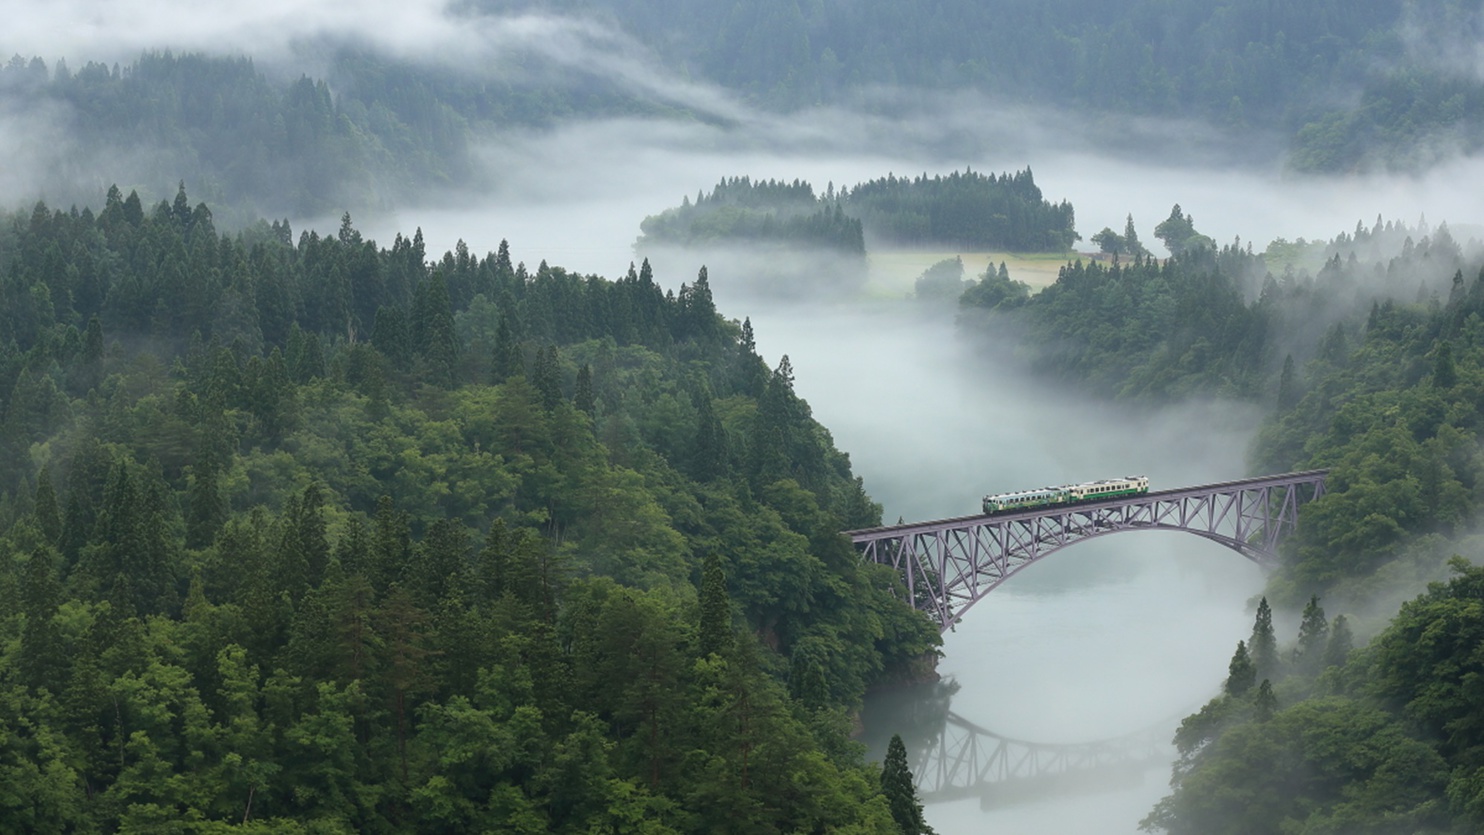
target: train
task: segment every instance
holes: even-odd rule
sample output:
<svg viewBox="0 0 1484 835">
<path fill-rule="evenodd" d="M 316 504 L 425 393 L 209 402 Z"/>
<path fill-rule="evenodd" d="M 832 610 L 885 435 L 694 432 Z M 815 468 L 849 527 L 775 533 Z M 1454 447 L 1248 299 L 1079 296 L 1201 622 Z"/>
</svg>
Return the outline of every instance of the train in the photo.
<svg viewBox="0 0 1484 835">
<path fill-rule="evenodd" d="M 1119 479 L 1111 479 L 989 495 L 983 497 L 983 512 L 987 514 L 1104 500 L 1148 493 L 1149 481 L 1146 476 L 1130 476 Z"/>
</svg>

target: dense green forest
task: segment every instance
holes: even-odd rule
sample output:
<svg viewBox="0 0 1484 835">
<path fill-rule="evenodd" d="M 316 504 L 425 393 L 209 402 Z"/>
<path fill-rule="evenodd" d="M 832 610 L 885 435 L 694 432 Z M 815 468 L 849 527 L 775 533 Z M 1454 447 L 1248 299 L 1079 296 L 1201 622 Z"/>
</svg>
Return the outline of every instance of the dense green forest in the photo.
<svg viewBox="0 0 1484 835">
<path fill-rule="evenodd" d="M 967 170 L 950 174 L 901 178 L 891 175 L 836 191 L 833 182 L 818 196 L 809 182 L 754 181 L 745 176 L 723 180 L 712 190 L 643 220 L 637 248 L 670 245 L 701 247 L 721 244 L 748 245 L 771 242 L 835 250 L 849 255 L 864 255 L 868 246 L 1065 252 L 1078 238 L 1073 207 L 1065 200 L 1055 205 L 1044 198 L 1029 168 L 1012 174 L 987 175 Z"/>
<path fill-rule="evenodd" d="M 1284 138 L 1294 166 L 1306 170 L 1340 171 L 1375 165 L 1417 166 L 1459 149 L 1476 150 L 1484 143 L 1484 91 L 1468 55 L 1484 24 L 1476 5 L 1455 0 L 1424 4 L 1390 0 L 1298 0 L 1288 3 L 1182 0 L 1015 0 L 877 3 L 776 0 L 747 4 L 661 0 L 552 0 L 516 3 L 478 0 L 470 5 L 488 11 L 534 9 L 605 16 L 663 56 L 673 67 L 779 106 L 847 101 L 881 84 L 940 91 L 971 88 L 1012 101 L 1083 107 L 1097 112 L 1196 117 L 1232 131 L 1275 131 Z"/>
<path fill-rule="evenodd" d="M 973 333 L 1013 332 L 1025 360 L 1045 375 L 1111 397 L 1148 403 L 1211 395 L 1266 404 L 1272 411 L 1251 454 L 1254 470 L 1268 472 L 1329 467 L 1329 494 L 1308 508 L 1296 547 L 1271 589 L 1282 603 L 1296 606 L 1309 595 L 1342 593 L 1352 603 L 1385 586 L 1396 559 L 1440 566 L 1448 553 L 1435 539 L 1466 531 L 1479 512 L 1484 423 L 1477 406 L 1484 398 L 1484 252 L 1460 246 L 1447 231 L 1378 220 L 1314 248 L 1322 266 L 1316 273 L 1288 268 L 1276 277 L 1266 269 L 1267 256 L 1237 244 L 1193 249 L 1163 260 L 1139 256 L 1127 262 L 1072 262 L 1061 269 L 1056 283 L 1034 295 L 1002 271 L 991 271 L 969 286 L 960 299 L 960 325 Z"/>
<path fill-rule="evenodd" d="M 832 193 L 816 197 L 812 185 L 801 181 L 754 180 L 745 176 L 725 179 L 710 192 L 699 192 L 693 204 L 687 196 L 681 205 L 647 217 L 641 223 L 642 234 L 636 247 L 671 245 L 702 247 L 726 243 L 747 246 L 774 244 L 834 250 L 846 256 L 866 254 L 862 222 L 845 214 L 841 202 Z"/>
<path fill-rule="evenodd" d="M 770 370 L 754 350 L 750 326 L 717 314 L 704 270 L 677 292 L 662 292 L 645 265 L 615 281 L 513 262 L 507 247 L 477 258 L 464 246 L 430 261 L 418 234 L 381 249 L 346 220 L 330 238 L 263 221 L 233 236 L 217 233 L 208 206 L 178 197 L 151 207 L 115 188 L 100 211 L 35 208 L 0 223 L 0 415 L 0 831 L 121 831 L 898 832 L 893 803 L 846 733 L 865 686 L 930 663 L 937 630 L 894 598 L 889 572 L 861 564 L 838 530 L 878 523 L 880 511 L 793 388 L 787 357 Z"/>
<path fill-rule="evenodd" d="M 1476 530 L 1484 496 L 1484 251 L 1455 241 L 1449 231 L 1378 220 L 1320 245 L 1277 242 L 1262 254 L 1237 244 L 1189 249 L 1172 258 L 1067 264 L 1054 285 L 1034 296 L 999 270 L 982 275 L 960 298 L 961 326 L 973 332 L 1007 328 L 1029 347 L 1024 359 L 1071 384 L 1134 401 L 1155 402 L 1212 394 L 1261 403 L 1269 413 L 1250 456 L 1257 473 L 1327 467 L 1327 494 L 1309 505 L 1268 586 L 1268 597 L 1285 610 L 1305 610 L 1295 644 L 1279 650 L 1265 600 L 1252 636 L 1238 647 L 1223 694 L 1181 726 L 1172 795 L 1144 821 L 1147 828 L 1175 833 L 1268 832 L 1473 832 L 1483 823 L 1474 722 L 1480 590 L 1484 571 L 1453 555 L 1479 560 Z M 1319 600 L 1361 617 L 1360 623 L 1325 620 Z M 1357 626 L 1370 645 L 1349 654 Z M 1322 265 L 1314 273 L 1291 263 L 1309 258 Z"/>
</svg>

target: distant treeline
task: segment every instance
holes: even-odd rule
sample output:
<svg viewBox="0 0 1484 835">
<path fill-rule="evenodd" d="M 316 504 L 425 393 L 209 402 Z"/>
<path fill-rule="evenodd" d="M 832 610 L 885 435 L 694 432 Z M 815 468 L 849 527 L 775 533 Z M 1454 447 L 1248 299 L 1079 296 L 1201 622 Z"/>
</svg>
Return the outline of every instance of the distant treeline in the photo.
<svg viewBox="0 0 1484 835">
<path fill-rule="evenodd" d="M 703 245 L 768 240 L 831 248 L 863 255 L 867 241 L 888 246 L 1039 251 L 1065 251 L 1077 240 L 1071 204 L 1046 202 L 1028 169 L 1012 174 L 986 175 L 967 170 L 944 176 L 900 178 L 891 175 L 836 192 L 832 183 L 822 196 L 807 182 L 753 181 L 745 176 L 721 181 L 709 194 L 704 192 L 642 222 L 640 246 L 655 244 Z"/>
<path fill-rule="evenodd" d="M 861 221 L 845 215 L 839 201 L 817 198 L 810 184 L 796 180 L 791 183 L 772 180 L 753 181 L 746 176 L 722 180 L 710 193 L 699 192 L 693 204 L 687 196 L 680 206 L 646 218 L 641 222 L 641 244 L 673 244 L 687 246 L 722 244 L 782 243 L 831 249 L 849 254 L 864 255 L 865 247 Z"/>
<path fill-rule="evenodd" d="M 896 246 L 932 247 L 939 246 L 969 250 L 1007 250 L 1025 252 L 1067 252 L 1078 239 L 1073 208 L 1065 199 L 1056 205 L 1046 201 L 1029 168 L 1010 174 L 988 175 L 966 169 L 946 176 L 899 178 L 891 175 L 854 186 L 841 199 L 847 212 L 860 218 L 869 239 Z"/>
<path fill-rule="evenodd" d="M 337 236 L 292 235 L 287 223 L 259 223 L 236 235 L 219 234 L 208 208 L 185 197 L 149 206 L 115 188 L 100 211 L 36 208 L 0 220 L 0 786 L 0 831 L 134 831 L 185 822 L 211 832 L 416 831 L 559 832 L 900 831 L 878 775 L 847 736 L 867 683 L 908 674 L 937 644 L 936 629 L 892 594 L 891 570 L 861 563 L 840 530 L 879 524 L 881 512 L 794 389 L 786 356 L 771 370 L 756 353 L 751 330 L 717 314 L 704 269 L 676 292 L 663 292 L 645 264 L 614 281 L 512 262 L 506 245 L 479 258 L 462 245 L 430 261 L 418 234 L 379 248 L 345 220 Z"/>
<path fill-rule="evenodd" d="M 50 68 L 41 58 L 13 58 L 0 69 L 0 98 L 15 112 L 59 120 L 55 128 L 68 155 L 50 186 L 54 194 L 69 173 L 91 181 L 105 173 L 89 167 L 99 159 L 126 166 L 135 183 L 164 185 L 187 179 L 213 199 L 250 219 L 256 212 L 307 216 L 348 207 L 375 207 L 403 201 L 432 187 L 475 186 L 480 173 L 470 153 L 470 137 L 477 131 L 545 123 L 564 113 L 637 113 L 643 106 L 597 82 L 582 89 L 554 83 L 540 90 L 496 78 L 478 78 L 396 62 L 346 48 L 330 55 L 330 76 L 276 82 L 249 59 L 149 51 L 125 66 L 89 62 L 73 68 L 63 59 Z"/>
</svg>

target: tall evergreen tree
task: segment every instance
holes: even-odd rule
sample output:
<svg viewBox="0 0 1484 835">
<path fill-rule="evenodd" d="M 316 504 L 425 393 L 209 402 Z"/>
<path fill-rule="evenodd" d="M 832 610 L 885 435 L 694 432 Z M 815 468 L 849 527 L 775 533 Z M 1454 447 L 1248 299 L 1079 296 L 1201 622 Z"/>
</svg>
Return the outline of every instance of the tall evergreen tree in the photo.
<svg viewBox="0 0 1484 835">
<path fill-rule="evenodd" d="M 38 473 L 33 503 L 32 516 L 43 539 L 49 545 L 57 547 L 61 540 L 63 525 L 62 513 L 53 487 L 48 469 L 44 467 Z"/>
<path fill-rule="evenodd" d="M 925 821 L 921 804 L 918 799 L 913 777 L 909 767 L 904 743 L 899 734 L 894 734 L 890 741 L 881 774 L 881 787 L 893 817 L 902 835 L 929 835 L 934 832 Z"/>
<path fill-rule="evenodd" d="M 589 364 L 583 363 L 578 370 L 574 388 L 574 406 L 580 411 L 590 416 L 595 415 L 596 410 L 591 368 Z"/>
<path fill-rule="evenodd" d="M 1276 678 L 1279 662 L 1277 642 L 1273 627 L 1271 609 L 1264 595 L 1258 606 L 1251 637 L 1248 643 L 1251 663 L 1254 665 L 1256 678 Z"/>
<path fill-rule="evenodd" d="M 1131 212 L 1127 215 L 1124 233 L 1122 239 L 1125 252 L 1131 256 L 1140 256 L 1146 253 L 1146 249 L 1138 237 Z"/>
<path fill-rule="evenodd" d="M 278 565 L 280 588 L 287 592 L 292 600 L 297 601 L 311 588 L 318 586 L 323 578 L 330 552 L 324 515 L 324 496 L 322 487 L 316 482 L 311 482 L 295 500 L 291 501 L 285 512 L 283 536 L 280 548 Z"/>
<path fill-rule="evenodd" d="M 549 412 L 564 400 L 561 385 L 561 374 L 557 351 L 555 345 L 548 345 L 538 351 L 532 377 L 532 384 L 540 395 L 542 406 Z"/>
<path fill-rule="evenodd" d="M 496 329 L 495 341 L 492 351 L 490 380 L 492 384 L 501 384 L 512 377 L 525 374 L 524 361 L 521 350 L 510 323 L 510 313 L 505 313 L 500 316 Z"/>
<path fill-rule="evenodd" d="M 727 468 L 727 454 L 725 430 L 715 412 L 710 391 L 704 387 L 696 396 L 697 415 L 697 428 L 691 456 L 691 474 L 698 481 L 710 481 L 723 475 Z"/>
<path fill-rule="evenodd" d="M 1299 397 L 1294 360 L 1291 354 L 1287 354 L 1285 359 L 1280 376 L 1277 397 L 1277 407 L 1280 412 L 1285 412 L 1290 410 L 1297 404 Z"/>
<path fill-rule="evenodd" d="M 218 483 L 215 463 L 203 462 L 194 467 L 188 485 L 187 495 L 186 540 L 187 547 L 200 549 L 210 544 L 228 515 L 227 503 Z"/>
<path fill-rule="evenodd" d="M 702 657 L 714 654 L 725 655 L 732 644 L 732 615 L 730 598 L 727 591 L 725 577 L 719 556 L 713 553 L 704 561 L 700 599 L 699 648 Z"/>
<path fill-rule="evenodd" d="M 77 385 L 73 386 L 74 392 L 80 395 L 98 387 L 102 383 L 104 352 L 104 337 L 100 320 L 96 314 L 89 318 L 84 337 L 82 353 L 79 358 Z"/>
<path fill-rule="evenodd" d="M 456 333 L 451 302 L 442 270 L 435 270 L 428 280 L 418 290 L 415 299 L 412 328 L 413 344 L 416 351 L 422 355 L 433 382 L 445 386 L 453 385 L 460 352 L 460 343 Z"/>
<path fill-rule="evenodd" d="M 1257 672 L 1245 643 L 1240 641 L 1229 665 L 1229 673 L 1224 686 L 1225 691 L 1228 695 L 1239 697 L 1244 695 L 1251 690 L 1256 680 Z"/>
<path fill-rule="evenodd" d="M 1254 701 L 1255 716 L 1259 722 L 1265 722 L 1271 719 L 1277 710 L 1277 703 L 1270 679 L 1264 678 L 1259 685 Z"/>
<path fill-rule="evenodd" d="M 1435 358 L 1432 382 L 1435 387 L 1442 389 L 1450 389 L 1458 383 L 1458 374 L 1456 364 L 1454 360 L 1451 340 L 1445 340 L 1438 346 Z"/>
<path fill-rule="evenodd" d="M 1338 615 L 1334 620 L 1330 632 L 1330 636 L 1324 652 L 1324 668 L 1342 666 L 1348 658 L 1354 646 L 1353 636 L 1345 615 Z"/>
<path fill-rule="evenodd" d="M 396 368 L 405 370 L 412 359 L 411 339 L 404 310 L 400 306 L 378 307 L 375 317 L 371 339 L 372 343 Z"/>
<path fill-rule="evenodd" d="M 1312 597 L 1303 611 L 1297 642 L 1293 651 L 1295 664 L 1302 670 L 1310 674 L 1318 672 L 1322 667 L 1329 636 L 1329 626 L 1324 611 L 1320 606 L 1317 595 Z"/>
</svg>

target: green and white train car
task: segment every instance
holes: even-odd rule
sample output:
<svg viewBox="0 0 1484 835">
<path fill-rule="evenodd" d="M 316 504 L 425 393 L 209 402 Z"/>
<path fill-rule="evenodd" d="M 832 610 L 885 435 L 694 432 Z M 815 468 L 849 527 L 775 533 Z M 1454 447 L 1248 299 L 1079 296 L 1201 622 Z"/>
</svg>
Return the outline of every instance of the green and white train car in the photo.
<svg viewBox="0 0 1484 835">
<path fill-rule="evenodd" d="M 1144 476 L 1133 476 L 1120 479 L 1112 479 L 989 495 L 983 498 L 983 513 L 988 514 L 1010 511 L 1105 500 L 1148 493 L 1148 478 Z"/>
</svg>

